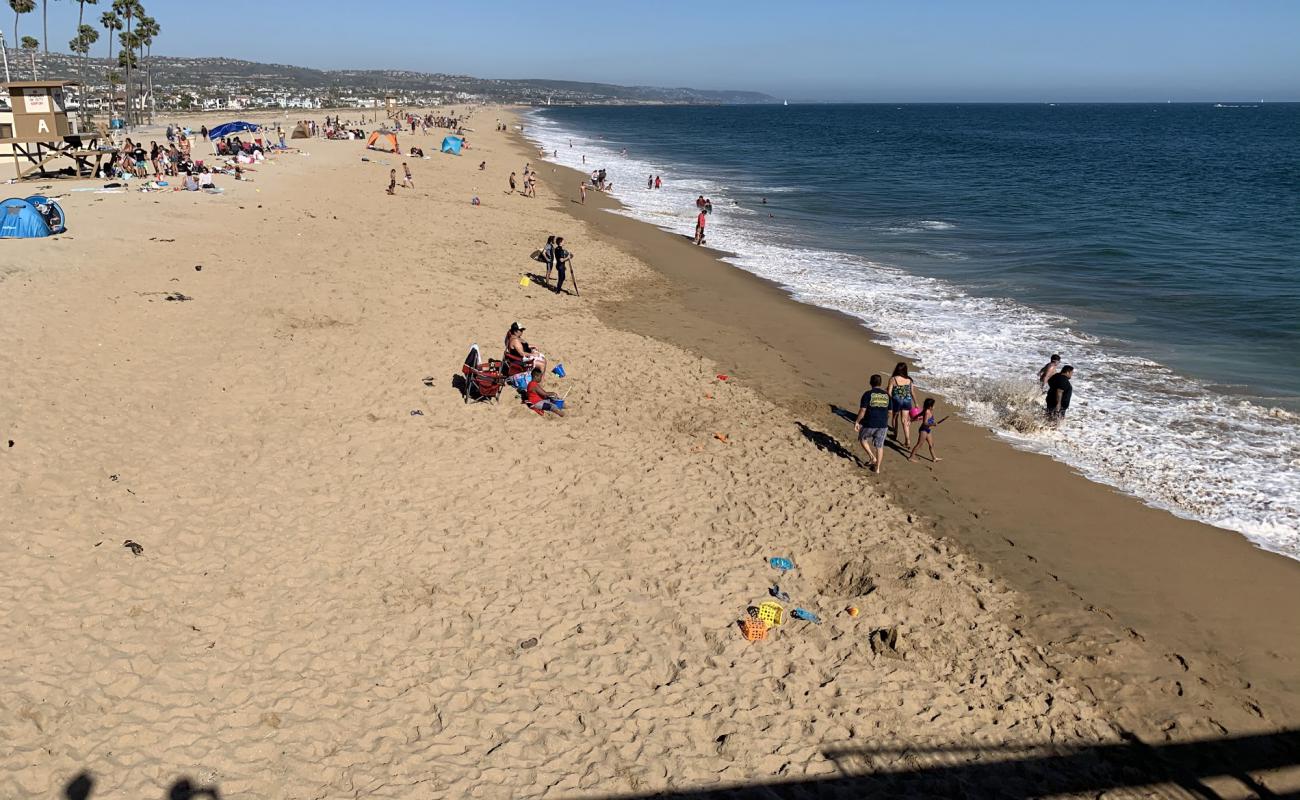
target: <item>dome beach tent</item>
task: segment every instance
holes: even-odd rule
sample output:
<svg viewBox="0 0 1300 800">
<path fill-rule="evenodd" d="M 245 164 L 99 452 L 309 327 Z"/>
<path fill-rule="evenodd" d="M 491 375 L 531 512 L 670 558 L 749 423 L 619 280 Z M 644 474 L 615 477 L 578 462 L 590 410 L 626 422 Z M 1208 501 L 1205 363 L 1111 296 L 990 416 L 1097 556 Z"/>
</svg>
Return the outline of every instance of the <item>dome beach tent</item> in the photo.
<svg viewBox="0 0 1300 800">
<path fill-rule="evenodd" d="M 305 139 L 310 138 L 310 133 L 307 125 L 303 122 L 298 122 L 292 130 L 291 137 L 293 139 Z"/>
<path fill-rule="evenodd" d="M 210 140 L 216 140 L 237 133 L 260 130 L 260 126 L 256 124 L 244 121 L 233 121 L 211 128 L 208 135 Z"/>
<path fill-rule="evenodd" d="M 39 238 L 65 232 L 64 217 L 61 207 L 54 201 L 38 194 L 25 199 L 11 198 L 0 202 L 0 238 Z"/>
<path fill-rule="evenodd" d="M 394 153 L 400 153 L 396 134 L 376 131 L 370 134 L 366 146 L 369 149 Z"/>
<path fill-rule="evenodd" d="M 453 136 L 446 136 L 443 140 L 441 146 L 441 152 L 446 153 L 451 153 L 456 155 L 460 155 L 463 142 L 460 138 Z"/>
</svg>

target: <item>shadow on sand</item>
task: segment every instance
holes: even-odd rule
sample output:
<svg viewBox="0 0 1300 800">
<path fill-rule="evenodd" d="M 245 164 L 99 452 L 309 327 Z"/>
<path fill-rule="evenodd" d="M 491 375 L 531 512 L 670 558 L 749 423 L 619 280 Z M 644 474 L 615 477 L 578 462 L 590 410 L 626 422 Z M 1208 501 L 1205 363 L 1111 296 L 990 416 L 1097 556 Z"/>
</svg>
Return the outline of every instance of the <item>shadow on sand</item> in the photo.
<svg viewBox="0 0 1300 800">
<path fill-rule="evenodd" d="M 1051 796 L 1145 796 L 1224 800 L 1228 798 L 1300 798 L 1300 728 L 1272 733 L 1149 745 L 1128 734 L 1118 743 L 1070 746 L 1058 744 L 993 746 L 955 745 L 937 746 L 907 745 L 827 750 L 822 754 L 838 767 L 839 776 L 759 783 L 723 788 L 685 789 L 639 794 L 604 795 L 611 800 L 802 800 L 814 798 L 1002 798 L 1013 800 Z M 222 800 L 217 786 L 201 786 L 182 776 L 167 791 L 163 800 Z M 85 770 L 65 785 L 63 800 L 94 800 L 95 779 Z"/>
<path fill-rule="evenodd" d="M 194 784 L 187 776 L 176 780 L 169 788 L 164 796 L 165 800 L 221 800 L 219 789 L 215 786 L 201 786 Z M 68 782 L 64 789 L 62 797 L 66 800 L 94 800 L 93 795 L 95 783 L 93 775 L 89 771 L 84 771 Z"/>
<path fill-rule="evenodd" d="M 1073 746 L 1060 745 L 985 747 L 955 745 L 939 747 L 907 746 L 830 750 L 822 754 L 838 766 L 840 776 L 753 784 L 724 789 L 681 790 L 640 795 L 606 795 L 621 800 L 653 797 L 662 800 L 793 800 L 797 798 L 1035 798 L 1060 795 L 1107 796 L 1112 792 L 1135 792 L 1137 796 L 1179 797 L 1218 800 L 1231 797 L 1300 798 L 1300 728 L 1276 733 L 1148 745 L 1129 735 L 1120 743 Z M 1264 774 L 1288 769 L 1286 788 L 1269 789 Z"/>
</svg>

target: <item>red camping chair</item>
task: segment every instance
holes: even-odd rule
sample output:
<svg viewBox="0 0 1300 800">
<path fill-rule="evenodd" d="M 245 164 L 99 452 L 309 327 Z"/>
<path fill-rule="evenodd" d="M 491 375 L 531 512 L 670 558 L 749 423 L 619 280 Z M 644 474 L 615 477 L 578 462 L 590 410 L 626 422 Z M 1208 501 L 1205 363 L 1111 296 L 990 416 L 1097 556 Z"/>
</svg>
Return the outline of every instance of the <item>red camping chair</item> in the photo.
<svg viewBox="0 0 1300 800">
<path fill-rule="evenodd" d="M 503 373 L 507 379 L 511 378 L 521 373 L 531 372 L 532 366 L 521 357 L 511 352 L 505 352 L 503 356 Z"/>
<path fill-rule="evenodd" d="M 503 363 L 492 358 L 484 366 L 480 361 L 479 345 L 473 344 L 462 367 L 463 382 L 462 391 L 464 402 L 489 400 L 494 401 L 499 399 L 501 388 L 507 383 L 503 372 Z"/>
</svg>

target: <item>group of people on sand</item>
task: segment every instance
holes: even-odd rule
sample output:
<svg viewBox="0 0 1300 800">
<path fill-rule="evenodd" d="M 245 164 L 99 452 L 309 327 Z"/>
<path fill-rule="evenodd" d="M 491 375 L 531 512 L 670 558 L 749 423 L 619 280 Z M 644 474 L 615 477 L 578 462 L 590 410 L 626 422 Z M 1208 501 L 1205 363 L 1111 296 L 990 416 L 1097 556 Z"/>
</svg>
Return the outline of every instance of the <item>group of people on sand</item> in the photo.
<svg viewBox="0 0 1300 800">
<path fill-rule="evenodd" d="M 869 467 L 876 473 L 880 472 L 888 438 L 914 462 L 919 448 L 925 444 L 932 462 L 939 462 L 934 446 L 934 432 L 948 417 L 936 418 L 937 398 L 928 396 L 918 405 L 914 380 L 909 377 L 907 363 L 899 361 L 886 383 L 880 374 L 870 375 L 870 388 L 862 395 L 854 424 L 859 440 L 869 459 Z M 1040 387 L 1046 396 L 1045 406 L 1048 420 L 1056 424 L 1066 416 L 1072 396 L 1073 365 L 1063 364 L 1060 354 L 1053 354 L 1037 375 Z M 911 436 L 911 427 L 914 422 L 919 426 L 915 443 Z M 902 447 L 898 447 L 900 428 Z"/>
<path fill-rule="evenodd" d="M 134 178 L 160 182 L 167 178 L 180 178 L 180 184 L 175 189 L 189 191 L 219 191 L 215 184 L 214 175 L 221 174 L 232 176 L 235 180 L 248 181 L 244 168 L 236 158 L 228 156 L 218 158 L 215 164 L 206 163 L 203 159 L 194 160 L 191 156 L 189 138 L 182 134 L 169 144 L 161 147 L 157 142 L 151 142 L 147 150 L 142 143 L 126 139 L 122 148 L 99 169 L 98 176 L 103 179 L 128 181 Z M 262 144 L 257 142 L 260 157 Z M 150 183 L 149 187 L 162 185 Z"/>
<path fill-rule="evenodd" d="M 928 397 L 918 404 L 913 380 L 909 376 L 906 362 L 898 362 L 887 383 L 880 374 L 870 375 L 868 390 L 861 397 L 859 410 L 854 425 L 860 443 L 869 458 L 868 467 L 880 474 L 888 438 L 893 439 L 896 447 L 907 454 L 909 461 L 914 462 L 919 448 L 925 443 L 932 462 L 939 462 L 934 446 L 934 430 L 948 418 L 936 419 L 936 397 Z M 916 440 L 912 442 L 911 429 L 914 422 L 919 425 Z M 901 447 L 899 443 L 900 428 L 902 433 Z"/>
<path fill-rule="evenodd" d="M 404 173 L 404 177 L 400 185 L 403 188 L 414 188 L 413 174 L 407 162 L 402 162 L 402 168 Z M 390 169 L 390 180 L 386 192 L 389 195 L 395 195 L 399 186 L 397 169 Z"/>
<path fill-rule="evenodd" d="M 526 163 L 523 172 L 523 184 L 521 190 L 515 172 L 511 172 L 508 180 L 509 186 L 508 194 L 513 194 L 517 191 L 522 196 L 536 198 L 536 185 L 538 180 L 536 171 L 532 169 L 531 163 Z"/>
<path fill-rule="evenodd" d="M 109 178 L 147 178 L 151 176 L 156 180 L 166 177 L 175 177 L 195 171 L 197 166 L 191 157 L 189 138 L 182 135 L 179 140 L 162 148 L 156 141 L 151 142 L 147 151 L 142 143 L 126 139 L 122 147 L 106 167 L 101 167 L 100 177 Z"/>
<path fill-rule="evenodd" d="M 579 192 L 580 196 L 579 203 L 585 205 L 588 188 L 600 191 L 611 191 L 613 188 L 613 184 L 607 181 L 607 174 L 606 170 L 601 169 L 592 172 L 588 180 L 580 181 L 579 188 Z"/>
<path fill-rule="evenodd" d="M 461 131 L 464 118 L 451 115 L 438 115 L 430 114 L 420 115 L 407 113 L 405 119 L 406 124 L 409 128 L 410 133 L 414 135 L 417 131 L 427 134 L 430 129 L 447 129 L 455 131 Z"/>
<path fill-rule="evenodd" d="M 562 397 L 544 388 L 547 362 L 544 354 L 524 340 L 522 334 L 527 330 L 516 321 L 511 324 L 505 338 L 505 349 L 503 361 L 506 366 L 507 381 L 519 391 L 526 405 L 535 412 L 543 416 L 548 413 L 561 417 L 565 416 Z"/>
</svg>

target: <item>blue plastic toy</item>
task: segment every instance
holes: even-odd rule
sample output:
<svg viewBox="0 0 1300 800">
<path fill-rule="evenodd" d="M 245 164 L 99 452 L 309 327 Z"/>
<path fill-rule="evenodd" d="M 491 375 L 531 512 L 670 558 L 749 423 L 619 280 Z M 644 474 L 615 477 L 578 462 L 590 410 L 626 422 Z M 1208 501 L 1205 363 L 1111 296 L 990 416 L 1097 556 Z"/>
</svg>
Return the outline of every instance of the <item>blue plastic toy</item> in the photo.
<svg viewBox="0 0 1300 800">
<path fill-rule="evenodd" d="M 772 557 L 769 562 L 771 567 L 784 572 L 794 569 L 794 565 L 792 561 L 786 558 L 778 557 Z"/>
<path fill-rule="evenodd" d="M 791 616 L 796 619 L 807 621 L 817 624 L 822 623 L 818 616 L 808 611 L 801 608 L 796 608 L 791 612 Z"/>
</svg>

